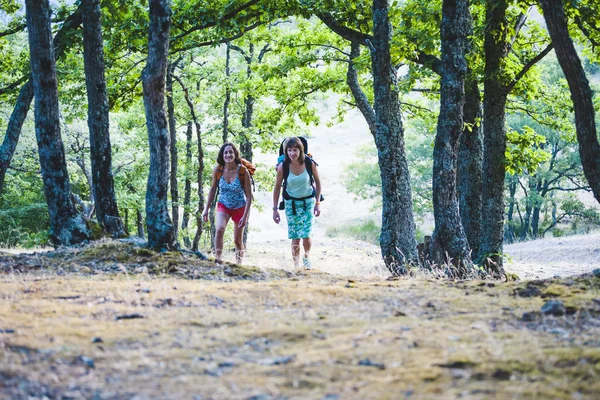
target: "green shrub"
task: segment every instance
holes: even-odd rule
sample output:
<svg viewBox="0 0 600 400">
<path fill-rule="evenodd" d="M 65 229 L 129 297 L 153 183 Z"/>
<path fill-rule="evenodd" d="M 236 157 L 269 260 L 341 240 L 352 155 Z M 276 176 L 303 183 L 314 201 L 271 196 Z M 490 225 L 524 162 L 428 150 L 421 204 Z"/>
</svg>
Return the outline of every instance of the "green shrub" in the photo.
<svg viewBox="0 0 600 400">
<path fill-rule="evenodd" d="M 349 223 L 341 226 L 328 228 L 326 234 L 330 237 L 348 237 L 353 239 L 360 240 L 377 245 L 379 244 L 381 229 L 380 225 L 372 219 L 366 219 Z"/>
<path fill-rule="evenodd" d="M 28 248 L 45 246 L 49 244 L 48 232 L 49 226 L 49 218 L 46 203 L 30 204 L 25 207 L 4 210 L 0 211 L 0 247 L 24 247 Z"/>
</svg>

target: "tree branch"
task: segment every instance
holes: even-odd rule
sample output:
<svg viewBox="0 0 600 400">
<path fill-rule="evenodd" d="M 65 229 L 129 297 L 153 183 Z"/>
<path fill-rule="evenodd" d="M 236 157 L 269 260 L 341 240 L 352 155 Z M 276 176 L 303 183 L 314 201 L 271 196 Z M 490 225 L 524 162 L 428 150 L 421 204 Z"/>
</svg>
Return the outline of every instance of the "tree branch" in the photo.
<svg viewBox="0 0 600 400">
<path fill-rule="evenodd" d="M 357 72 L 353 60 L 360 56 L 360 44 L 356 42 L 351 42 L 351 52 L 349 56 L 350 61 L 348 67 L 346 81 L 348 85 L 356 103 L 356 107 L 360 110 L 368 125 L 371 133 L 375 138 L 376 130 L 376 121 L 375 112 L 360 85 Z"/>
<path fill-rule="evenodd" d="M 508 91 L 512 90 L 518 82 L 535 64 L 543 59 L 553 48 L 553 43 L 549 43 L 538 55 L 528 62 L 516 76 L 514 80 L 508 85 Z"/>
<path fill-rule="evenodd" d="M 230 11 L 225 14 L 218 17 L 214 20 L 200 25 L 195 26 L 174 37 L 172 41 L 178 40 L 194 32 L 216 26 L 223 22 L 228 20 L 234 17 L 242 11 L 260 2 L 262 0 L 251 0 L 246 3 L 239 6 Z"/>
<path fill-rule="evenodd" d="M 418 51 L 417 57 L 410 60 L 416 63 L 422 65 L 437 74 L 441 76 L 442 74 L 442 64 L 441 60 L 434 56 L 426 53 L 422 51 Z"/>
<path fill-rule="evenodd" d="M 237 39 L 241 37 L 248 32 L 260 26 L 265 24 L 265 22 L 256 22 L 246 27 L 240 32 L 230 37 L 220 39 L 216 40 L 202 42 L 187 46 L 179 48 L 174 48 L 171 52 L 172 54 L 184 51 L 191 50 L 196 48 L 209 46 L 226 43 L 233 40 Z"/>
<path fill-rule="evenodd" d="M 329 13 L 317 13 L 316 16 L 328 27 L 334 32 L 343 38 L 352 42 L 367 46 L 367 41 L 372 40 L 372 36 L 353 29 L 347 27 L 342 25 L 336 21 L 334 17 Z"/>
<path fill-rule="evenodd" d="M 326 44 L 310 43 L 307 43 L 303 44 L 299 44 L 292 46 L 291 47 L 291 48 L 302 47 L 312 47 L 310 46 L 319 47 L 330 48 L 335 50 L 341 53 L 347 57 L 348 57 L 352 56 L 350 54 L 335 46 Z"/>
</svg>

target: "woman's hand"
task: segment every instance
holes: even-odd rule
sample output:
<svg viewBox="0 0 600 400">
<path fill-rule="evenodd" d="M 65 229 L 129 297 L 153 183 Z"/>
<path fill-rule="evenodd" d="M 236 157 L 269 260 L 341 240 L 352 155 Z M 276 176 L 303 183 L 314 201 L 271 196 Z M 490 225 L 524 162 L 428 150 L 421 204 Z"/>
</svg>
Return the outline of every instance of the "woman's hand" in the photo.
<svg viewBox="0 0 600 400">
<path fill-rule="evenodd" d="M 313 214 L 314 212 L 315 217 L 321 216 L 320 215 L 321 211 L 320 208 L 320 204 L 318 203 L 316 203 L 314 207 Z"/>
<path fill-rule="evenodd" d="M 244 214 L 241 218 L 239 222 L 238 223 L 238 227 L 241 228 L 245 226 L 248 222 L 248 219 L 247 214 Z"/>
<path fill-rule="evenodd" d="M 279 224 L 280 222 L 280 216 L 278 210 L 273 210 L 273 219 L 275 223 Z"/>
<path fill-rule="evenodd" d="M 208 208 L 205 208 L 204 212 L 203 210 L 202 218 L 204 222 L 208 222 Z"/>
</svg>

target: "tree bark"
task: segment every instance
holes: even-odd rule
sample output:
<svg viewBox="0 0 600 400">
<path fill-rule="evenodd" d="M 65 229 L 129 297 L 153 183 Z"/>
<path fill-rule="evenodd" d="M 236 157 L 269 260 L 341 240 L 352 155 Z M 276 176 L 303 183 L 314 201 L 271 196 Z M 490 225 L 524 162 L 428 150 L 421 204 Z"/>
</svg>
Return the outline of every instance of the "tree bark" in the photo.
<svg viewBox="0 0 600 400">
<path fill-rule="evenodd" d="M 353 60 L 360 56 L 360 44 L 356 42 L 351 42 L 351 51 L 349 59 L 346 81 L 354 99 L 357 107 L 365 119 L 370 131 L 374 138 L 376 134 L 376 120 L 375 113 L 366 95 L 360 85 L 358 78 L 358 74 L 355 68 Z"/>
<path fill-rule="evenodd" d="M 21 89 L 7 127 L 4 140 L 0 149 L 0 195 L 2 192 L 6 172 L 9 167 L 20 136 L 23 124 L 25 120 L 34 96 L 33 83 L 30 75 L 28 81 L 24 83 Z M 80 5 L 73 14 L 68 17 L 53 39 L 56 60 L 60 58 L 64 52 L 67 46 L 67 42 L 71 42 L 69 37 L 82 24 L 82 5 Z"/>
<path fill-rule="evenodd" d="M 82 0 L 83 12 L 84 62 L 88 103 L 88 124 L 90 139 L 90 152 L 94 201 L 98 220 L 103 229 L 114 238 L 126 236 L 125 228 L 119 215 L 113 181 L 111 147 L 109 127 L 109 110 L 105 76 L 105 69 L 100 8 L 100 0 Z"/>
<path fill-rule="evenodd" d="M 410 179 L 405 152 L 404 133 L 400 115 L 396 73 L 391 63 L 390 46 L 392 31 L 388 13 L 388 0 L 373 0 L 373 37 L 371 54 L 374 82 L 374 109 L 376 117 L 376 133 L 375 140 L 378 151 L 378 159 L 382 181 L 382 230 L 380 240 L 382 256 L 387 267 L 393 274 L 405 274 L 407 264 L 417 259 L 417 254 Z"/>
<path fill-rule="evenodd" d="M 540 0 L 549 33 L 553 43 L 557 57 L 569 86 L 574 107 L 577 138 L 579 146 L 579 152 L 584 173 L 596 200 L 600 203 L 600 145 L 595 124 L 595 113 L 591 89 L 580 60 L 569 34 L 567 22 L 562 1 Z"/>
<path fill-rule="evenodd" d="M 192 251 L 198 251 L 199 242 L 202 234 L 203 224 L 201 216 L 204 206 L 203 174 L 204 168 L 204 155 L 201 132 L 201 127 L 194 110 L 194 106 L 189 95 L 189 91 L 181 79 L 174 75 L 173 76 L 178 82 L 182 88 L 186 102 L 188 105 L 196 130 L 198 163 L 197 177 L 198 191 L 198 211 L 195 213 L 196 217 L 197 229 L 193 240 L 192 247 Z"/>
<path fill-rule="evenodd" d="M 5 177 L 18 143 L 23 124 L 25 120 L 32 101 L 34 96 L 33 85 L 31 79 L 22 86 L 15 106 L 12 113 L 6 130 L 5 137 L 0 148 L 0 194 L 2 194 Z"/>
<path fill-rule="evenodd" d="M 183 213 L 181 226 L 184 244 L 187 248 L 191 248 L 192 244 L 189 235 L 188 229 L 190 216 L 191 196 L 191 181 L 192 151 L 192 146 L 193 126 L 192 121 L 189 121 L 187 125 L 186 134 L 186 149 L 185 164 L 186 168 L 184 189 Z"/>
<path fill-rule="evenodd" d="M 179 196 L 177 175 L 178 169 L 178 161 L 176 127 L 175 107 L 173 97 L 173 73 L 177 63 L 168 64 L 167 71 L 166 85 L 167 105 L 168 122 L 170 138 L 170 187 L 171 197 L 172 221 L 175 238 L 178 238 L 179 216 Z"/>
<path fill-rule="evenodd" d="M 50 217 L 50 235 L 52 242 L 56 245 L 71 245 L 81 243 L 89 238 L 90 232 L 82 216 L 78 214 L 71 199 L 71 190 L 60 129 L 58 94 L 58 87 L 50 18 L 51 10 L 48 0 L 26 0 L 26 14 L 30 51 L 30 60 L 35 100 L 35 121 L 38 150 L 44 185 L 44 189 Z"/>
<path fill-rule="evenodd" d="M 253 155 L 253 145 L 248 134 L 252 125 L 253 108 L 255 99 L 251 94 L 247 94 L 244 99 L 244 111 L 242 117 L 242 127 L 244 128 L 240 143 L 240 152 L 242 157 L 249 161 L 252 161 Z M 254 55 L 254 44 L 250 42 L 249 47 L 248 55 L 245 57 L 247 65 L 247 79 L 250 80 L 252 76 L 252 66 Z M 243 239 L 244 248 L 247 248 L 247 242 L 249 225 L 244 226 Z"/>
<path fill-rule="evenodd" d="M 223 108 L 223 129 L 222 133 L 223 143 L 226 143 L 228 140 L 228 134 L 229 126 L 228 122 L 229 112 L 228 110 L 231 97 L 231 92 L 229 87 L 230 67 L 230 44 L 228 41 L 226 44 L 226 62 L 225 67 L 226 83 L 226 87 L 225 98 Z M 212 230 L 212 224 L 211 227 Z"/>
<path fill-rule="evenodd" d="M 198 169 L 197 173 L 198 193 L 198 209 L 196 213 L 197 230 L 193 241 L 192 250 L 197 252 L 199 248 L 199 242 L 201 238 L 203 226 L 202 214 L 204 207 L 203 173 L 204 169 L 204 155 L 201 134 L 200 124 L 195 120 L 196 131 L 198 151 Z"/>
<path fill-rule="evenodd" d="M 503 265 L 504 184 L 505 174 L 505 167 L 504 163 L 506 146 L 505 117 L 505 112 L 507 97 L 507 83 L 503 79 L 502 61 L 508 50 L 507 31 L 508 22 L 506 16 L 507 3 L 500 0 L 489 0 L 486 4 L 486 29 L 484 43 L 484 49 L 486 61 L 484 83 L 484 140 L 483 177 L 486 187 L 482 195 L 482 233 L 481 248 L 482 262 L 492 277 L 501 278 L 505 276 Z"/>
<path fill-rule="evenodd" d="M 435 224 L 431 245 L 431 258 L 438 266 L 449 261 L 457 268 L 454 273 L 458 277 L 465 278 L 471 269 L 470 252 L 469 244 L 461 223 L 456 188 L 457 148 L 459 137 L 463 128 L 463 111 L 465 100 L 464 84 L 467 71 L 466 55 L 467 39 L 470 29 L 470 17 L 467 0 L 444 0 L 442 7 L 441 37 L 442 45 L 442 72 L 440 110 L 434 148 L 433 181 L 433 200 Z"/>
<path fill-rule="evenodd" d="M 476 77 L 472 73 L 467 75 L 465 83 L 465 104 L 463 110 L 464 127 L 459 140 L 457 170 L 457 186 L 460 215 L 464 231 L 471 249 L 471 258 L 475 260 L 479 259 L 480 254 L 482 206 L 482 173 L 483 149 L 482 116 L 481 98 Z"/>
<path fill-rule="evenodd" d="M 507 215 L 508 226 L 506 227 L 505 236 L 505 241 L 508 241 L 508 243 L 513 243 L 516 238 L 513 226 L 514 225 L 510 223 L 514 220 L 514 210 L 516 202 L 515 196 L 518 182 L 518 177 L 515 173 L 515 175 L 511 175 L 509 183 L 509 203 Z"/>
<path fill-rule="evenodd" d="M 167 119 L 164 107 L 165 91 L 165 78 L 167 66 L 171 12 L 168 0 L 150 0 L 149 4 L 150 16 L 149 43 L 147 64 L 142 73 L 143 90 L 146 119 L 150 150 L 150 164 L 146 198 L 146 218 L 148 238 L 148 247 L 162 251 L 176 250 L 177 246 L 172 223 L 168 211 L 167 201 L 169 172 L 169 134 L 167 124 Z"/>
<path fill-rule="evenodd" d="M 142 212 L 138 209 L 136 209 L 136 217 L 137 235 L 141 238 L 145 238 L 144 224 Z"/>
</svg>

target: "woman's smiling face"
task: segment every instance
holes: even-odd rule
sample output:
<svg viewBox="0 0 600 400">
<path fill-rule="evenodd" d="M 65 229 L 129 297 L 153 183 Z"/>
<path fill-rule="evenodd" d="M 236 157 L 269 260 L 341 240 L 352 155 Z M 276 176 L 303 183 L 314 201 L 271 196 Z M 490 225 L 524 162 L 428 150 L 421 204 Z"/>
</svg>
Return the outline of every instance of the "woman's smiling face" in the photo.
<svg viewBox="0 0 600 400">
<path fill-rule="evenodd" d="M 230 146 L 226 146 L 223 152 L 223 158 L 225 162 L 234 162 L 235 160 L 235 153 L 232 147 Z"/>
<path fill-rule="evenodd" d="M 287 152 L 287 154 L 290 159 L 290 160 L 294 161 L 298 159 L 300 155 L 300 151 L 298 148 L 294 147 L 288 147 Z"/>
</svg>

